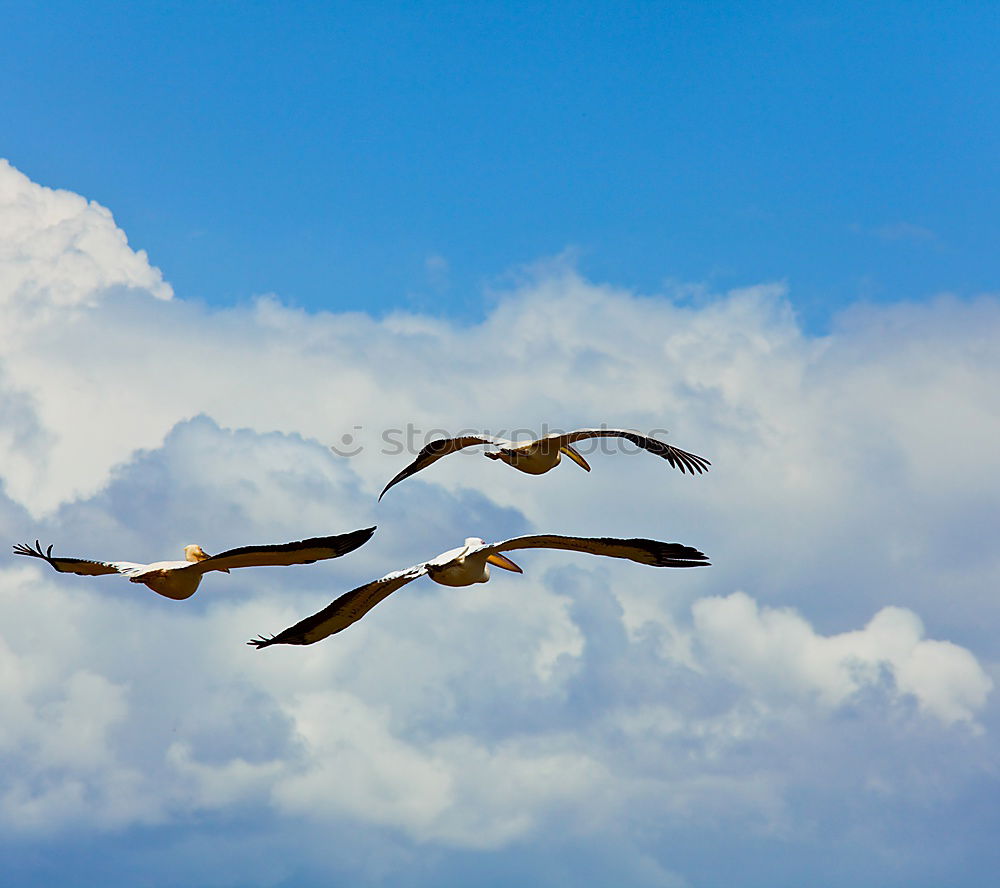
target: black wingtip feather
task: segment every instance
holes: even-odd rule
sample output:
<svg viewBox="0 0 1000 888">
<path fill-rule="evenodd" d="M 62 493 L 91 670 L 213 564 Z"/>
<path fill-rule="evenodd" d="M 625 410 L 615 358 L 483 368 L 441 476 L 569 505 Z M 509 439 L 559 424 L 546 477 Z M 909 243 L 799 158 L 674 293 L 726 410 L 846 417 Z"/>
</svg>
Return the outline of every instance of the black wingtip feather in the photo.
<svg viewBox="0 0 1000 888">
<path fill-rule="evenodd" d="M 19 543 L 12 546 L 14 554 L 19 555 L 37 557 L 41 558 L 51 563 L 51 551 L 54 546 L 48 545 L 47 550 L 43 550 L 38 539 L 33 547 L 29 544 Z"/>
<path fill-rule="evenodd" d="M 645 541 L 635 540 L 635 544 L 644 545 L 656 559 L 655 566 L 674 567 L 690 567 L 711 566 L 707 556 L 693 547 L 677 543 L 660 543 L 656 541 Z"/>
</svg>

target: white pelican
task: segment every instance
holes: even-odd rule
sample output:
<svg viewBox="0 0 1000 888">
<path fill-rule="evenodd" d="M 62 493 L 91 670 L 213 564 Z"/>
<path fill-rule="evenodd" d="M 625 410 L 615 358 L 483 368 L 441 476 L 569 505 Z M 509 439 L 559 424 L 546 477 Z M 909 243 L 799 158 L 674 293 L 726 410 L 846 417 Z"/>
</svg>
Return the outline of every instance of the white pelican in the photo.
<svg viewBox="0 0 1000 888">
<path fill-rule="evenodd" d="M 483 453 L 486 457 L 503 462 L 522 472 L 535 475 L 546 473 L 560 463 L 563 453 L 588 472 L 592 469 L 580 453 L 572 447 L 573 443 L 598 437 L 621 437 L 639 447 L 666 459 L 671 466 L 683 472 L 703 473 L 711 464 L 708 460 L 675 447 L 659 440 L 628 430 L 604 429 L 582 429 L 566 433 L 553 433 L 532 441 L 519 443 L 485 435 L 470 435 L 431 441 L 418 453 L 415 459 L 386 485 L 379 497 L 379 501 L 388 489 L 445 456 L 471 446 L 482 444 L 495 446 L 497 450 Z"/>
<path fill-rule="evenodd" d="M 261 636 L 247 643 L 259 649 L 274 644 L 306 645 L 314 643 L 342 630 L 361 618 L 386 597 L 406 584 L 426 574 L 435 582 L 449 586 L 465 586 L 488 581 L 490 576 L 489 564 L 519 573 L 522 569 L 501 552 L 529 548 L 562 549 L 627 559 L 657 567 L 695 567 L 708 565 L 707 556 L 692 547 L 646 539 L 584 538 L 549 535 L 531 535 L 489 544 L 478 538 L 467 538 L 463 546 L 446 552 L 429 561 L 387 575 L 343 594 L 322 610 L 270 638 Z"/>
<path fill-rule="evenodd" d="M 155 592 L 173 600 L 184 600 L 194 595 L 205 572 L 216 570 L 226 572 L 233 568 L 305 564 L 341 556 L 361 546 L 370 539 L 376 528 L 372 527 L 340 535 L 312 538 L 284 544 L 239 547 L 210 557 L 198 544 L 184 547 L 186 561 L 164 561 L 147 564 L 117 561 L 109 562 L 51 556 L 52 545 L 43 551 L 38 540 L 33 548 L 24 543 L 13 546 L 14 554 L 41 558 L 58 571 L 84 575 L 122 574 L 135 583 L 143 583 Z"/>
</svg>

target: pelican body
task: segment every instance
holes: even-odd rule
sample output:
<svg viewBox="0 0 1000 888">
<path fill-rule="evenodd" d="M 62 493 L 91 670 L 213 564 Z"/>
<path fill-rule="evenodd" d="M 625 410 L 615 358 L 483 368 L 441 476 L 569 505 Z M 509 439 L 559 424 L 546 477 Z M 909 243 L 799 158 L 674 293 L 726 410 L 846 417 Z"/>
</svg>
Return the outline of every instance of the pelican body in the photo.
<svg viewBox="0 0 1000 888">
<path fill-rule="evenodd" d="M 556 467 L 564 454 L 568 456 L 576 463 L 587 471 L 590 471 L 590 466 L 579 452 L 567 444 L 559 446 L 545 439 L 542 439 L 520 447 L 506 448 L 495 451 L 486 451 L 483 455 L 494 460 L 499 460 L 521 472 L 533 475 L 541 475 Z"/>
<path fill-rule="evenodd" d="M 490 577 L 489 565 L 492 564 L 517 573 L 523 573 L 520 567 L 500 553 L 490 551 L 483 540 L 479 538 L 467 538 L 463 546 L 446 552 L 426 563 L 427 574 L 433 581 L 445 586 L 458 587 L 487 582 Z"/>
<path fill-rule="evenodd" d="M 694 548 L 680 544 L 644 539 L 586 538 L 549 535 L 531 535 L 489 544 L 478 538 L 467 538 L 463 546 L 445 552 L 430 560 L 390 574 L 349 591 L 315 614 L 271 637 L 258 636 L 247 643 L 259 649 L 276 644 L 309 645 L 341 631 L 361 618 L 397 589 L 424 575 L 442 585 L 453 587 L 467 586 L 489 581 L 491 565 L 522 574 L 520 567 L 504 555 L 503 551 L 530 548 L 560 549 L 626 559 L 657 567 L 695 567 L 709 565 L 706 556 Z"/>
</svg>

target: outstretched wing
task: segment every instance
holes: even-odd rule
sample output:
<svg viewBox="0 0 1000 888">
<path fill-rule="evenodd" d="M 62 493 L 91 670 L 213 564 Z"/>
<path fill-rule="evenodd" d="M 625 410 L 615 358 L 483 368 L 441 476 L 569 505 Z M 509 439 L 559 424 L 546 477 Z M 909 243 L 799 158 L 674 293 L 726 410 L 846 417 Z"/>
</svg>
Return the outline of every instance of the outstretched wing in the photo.
<svg viewBox="0 0 1000 888">
<path fill-rule="evenodd" d="M 223 552 L 191 565 L 201 572 L 213 570 L 226 570 L 243 567 L 268 566 L 283 566 L 311 563 L 344 555 L 358 548 L 370 539 L 377 528 L 371 527 L 344 534 L 324 537 L 318 537 L 282 544 L 240 547 Z"/>
<path fill-rule="evenodd" d="M 17 544 L 12 547 L 15 555 L 24 555 L 39 558 L 45 561 L 58 571 L 90 576 L 110 574 L 126 574 L 130 571 L 146 566 L 137 563 L 125 562 L 105 562 L 67 557 L 55 557 L 51 556 L 52 544 L 43 550 L 37 539 L 34 548 L 27 544 Z"/>
<path fill-rule="evenodd" d="M 421 450 L 413 461 L 390 481 L 379 495 L 379 501 L 388 489 L 430 465 L 445 456 L 471 446 L 482 444 L 492 444 L 498 446 L 509 446 L 511 442 L 483 435 L 470 435 L 461 437 L 438 439 L 430 442 Z"/>
<path fill-rule="evenodd" d="M 270 638 L 261 636 L 246 643 L 259 649 L 274 644 L 308 645 L 321 640 L 344 629 L 361 618 L 393 592 L 427 572 L 426 562 L 401 571 L 397 571 L 356 588 L 338 597 L 330 605 Z"/>
<path fill-rule="evenodd" d="M 657 567 L 685 567 L 708 566 L 707 556 L 693 547 L 677 543 L 668 543 L 649 539 L 585 538 L 551 535 L 532 535 L 519 537 L 482 546 L 477 551 L 501 552 L 530 548 L 543 548 L 569 550 L 610 557 L 622 558 Z"/>
<path fill-rule="evenodd" d="M 629 430 L 603 429 L 583 429 L 563 434 L 553 433 L 541 440 L 550 440 L 558 446 L 569 445 L 582 440 L 600 437 L 618 437 L 626 439 L 635 445 L 667 460 L 671 466 L 683 472 L 700 473 L 707 471 L 711 463 L 706 459 L 675 447 L 657 439 Z"/>
</svg>

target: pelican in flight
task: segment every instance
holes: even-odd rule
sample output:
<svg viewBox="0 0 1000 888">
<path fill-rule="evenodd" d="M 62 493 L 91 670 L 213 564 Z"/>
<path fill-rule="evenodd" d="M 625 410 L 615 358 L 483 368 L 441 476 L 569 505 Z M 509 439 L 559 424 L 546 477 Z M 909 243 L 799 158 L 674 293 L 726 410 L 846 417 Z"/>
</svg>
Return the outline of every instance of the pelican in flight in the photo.
<svg viewBox="0 0 1000 888">
<path fill-rule="evenodd" d="M 585 538 L 550 535 L 531 535 L 488 544 L 478 538 L 468 538 L 462 547 L 450 550 L 430 560 L 387 575 L 343 594 L 322 610 L 269 638 L 261 636 L 247 643 L 259 649 L 275 644 L 308 645 L 341 631 L 360 619 L 394 591 L 425 574 L 439 584 L 456 587 L 486 582 L 490 579 L 490 565 L 523 574 L 519 566 L 501 553 L 505 551 L 532 548 L 560 549 L 626 559 L 657 567 L 695 567 L 708 565 L 707 556 L 692 547 L 646 539 Z"/>
<path fill-rule="evenodd" d="M 592 470 L 585 459 L 572 445 L 583 440 L 606 437 L 618 437 L 665 459 L 673 467 L 692 474 L 705 472 L 711 464 L 708 460 L 675 447 L 659 440 L 628 430 L 604 429 L 582 429 L 566 433 L 553 433 L 532 441 L 519 443 L 485 435 L 472 435 L 438 439 L 430 442 L 417 454 L 416 458 L 387 484 L 380 495 L 379 500 L 394 485 L 420 471 L 445 456 L 471 446 L 483 444 L 497 447 L 495 451 L 486 451 L 483 455 L 494 460 L 499 460 L 522 472 L 534 475 L 546 473 L 560 463 L 563 454 L 586 471 Z"/>
<path fill-rule="evenodd" d="M 174 600 L 184 600 L 195 594 L 204 573 L 215 570 L 228 573 L 232 568 L 307 564 L 344 555 L 358 548 L 370 539 L 376 528 L 372 527 L 338 535 L 312 538 L 284 544 L 239 547 L 212 556 L 205 553 L 198 544 L 184 547 L 185 561 L 166 561 L 144 564 L 120 561 L 108 562 L 66 557 L 53 557 L 51 544 L 45 551 L 36 539 L 35 547 L 19 543 L 13 547 L 14 554 L 36 557 L 45 561 L 58 571 L 90 576 L 118 573 L 128 577 L 132 583 L 143 583 L 158 594 Z"/>
</svg>

